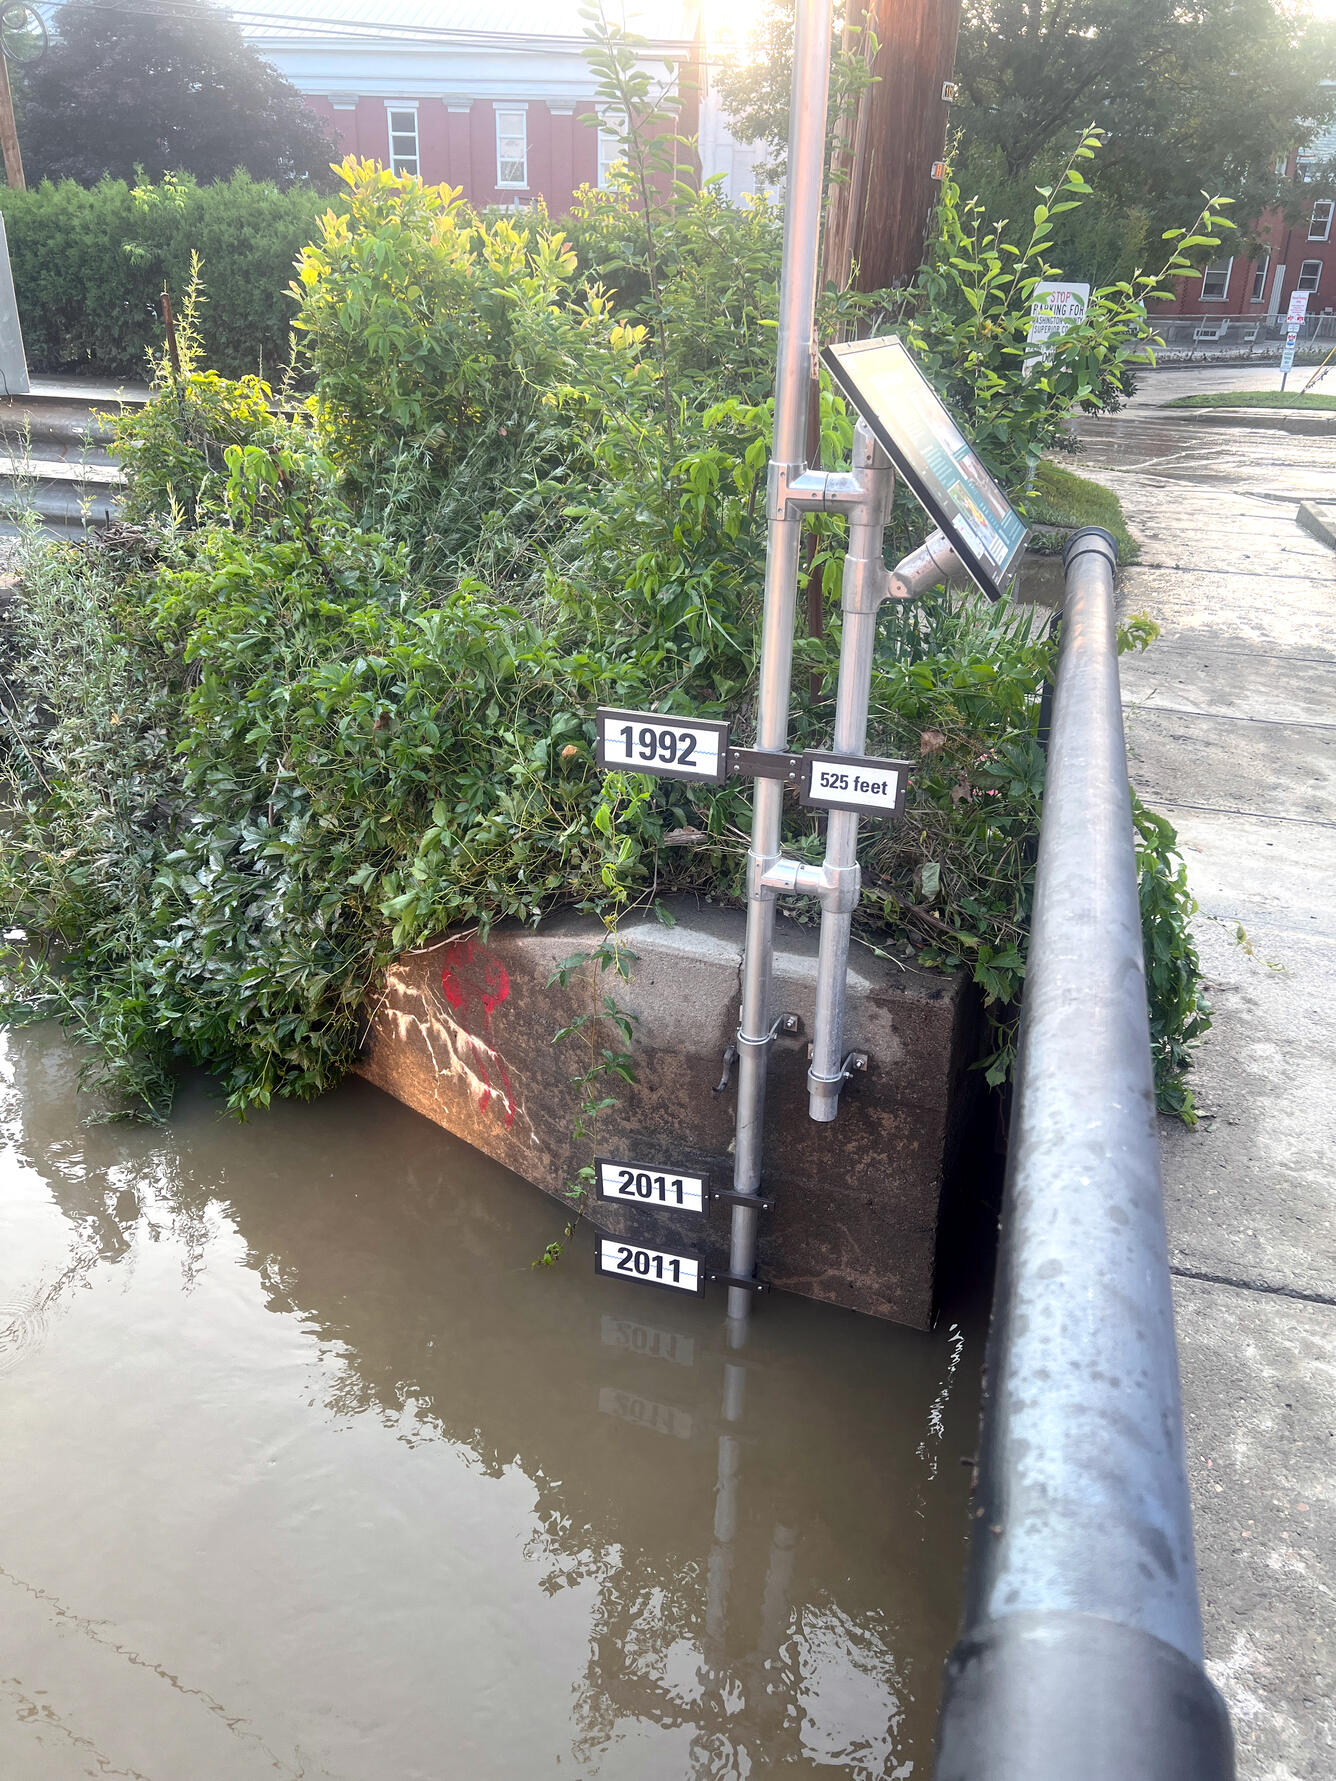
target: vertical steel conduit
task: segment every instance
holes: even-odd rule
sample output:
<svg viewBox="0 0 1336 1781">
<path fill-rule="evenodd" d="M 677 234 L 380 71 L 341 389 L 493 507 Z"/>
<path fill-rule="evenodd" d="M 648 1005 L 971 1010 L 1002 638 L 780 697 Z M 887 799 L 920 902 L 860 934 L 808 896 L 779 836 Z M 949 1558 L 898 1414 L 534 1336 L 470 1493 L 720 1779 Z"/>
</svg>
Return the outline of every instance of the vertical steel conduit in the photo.
<svg viewBox="0 0 1336 1781">
<path fill-rule="evenodd" d="M 1115 644 L 1112 537 L 1092 527 L 1073 536 L 1065 553 L 1066 589 L 992 1326 L 963 1636 L 947 1662 L 936 1781 L 1228 1781 L 1235 1771 L 1228 1713 L 1204 1670 L 1156 1128 L 1137 882 Z"/>
<path fill-rule="evenodd" d="M 796 476 L 804 466 L 809 390 L 815 362 L 814 316 L 833 0 L 798 0 L 796 14 L 771 468 L 772 491 L 781 466 Z M 750 1196 L 760 1191 L 776 893 L 761 886 L 761 875 L 779 854 L 783 782 L 763 778 L 756 780 L 751 844 L 748 860 L 748 902 L 738 1043 L 738 1092 L 733 1191 Z M 770 751 L 787 747 L 797 580 L 802 516 L 780 505 L 769 513 L 762 638 L 755 746 Z M 755 1265 L 757 1213 L 749 1207 L 733 1206 L 729 1268 L 735 1276 L 752 1276 Z M 728 1301 L 730 1339 L 742 1342 L 750 1310 L 750 1292 L 730 1286 Z"/>
<path fill-rule="evenodd" d="M 832 750 L 847 755 L 862 755 L 865 749 L 878 612 L 889 585 L 883 558 L 883 538 L 894 486 L 891 464 L 862 420 L 854 433 L 853 466 L 863 497 L 850 512 L 849 537 L 842 582 L 842 633 Z M 822 909 L 811 1062 L 807 1077 L 810 1118 L 822 1123 L 835 1120 L 842 1086 L 843 1033 L 852 915 L 858 896 L 855 888 L 852 906 L 835 909 L 827 903 Z M 826 866 L 857 876 L 858 813 L 832 810 L 827 818 Z"/>
</svg>

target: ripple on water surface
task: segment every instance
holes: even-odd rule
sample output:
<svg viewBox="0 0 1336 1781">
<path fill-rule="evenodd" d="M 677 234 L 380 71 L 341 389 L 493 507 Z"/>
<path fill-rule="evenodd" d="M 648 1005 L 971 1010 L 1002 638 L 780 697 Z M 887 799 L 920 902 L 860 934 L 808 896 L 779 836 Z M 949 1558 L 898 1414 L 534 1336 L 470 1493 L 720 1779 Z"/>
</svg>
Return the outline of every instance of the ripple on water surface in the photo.
<svg viewBox="0 0 1336 1781">
<path fill-rule="evenodd" d="M 547 1776 L 622 1781 L 786 1773 L 926 1778 L 940 1668 L 958 1613 L 977 1357 L 954 1328 L 927 1337 L 783 1297 L 763 1301 L 741 1358 L 722 1342 L 722 1305 L 595 1277 L 583 1235 L 554 1270 L 529 1266 L 563 1222 L 561 1208 L 364 1084 L 238 1125 L 191 1083 L 168 1131 L 86 1123 L 71 1052 L 46 1028 L 5 1037 L 0 1092 L 0 1773 L 33 1781 L 113 1774 L 167 1781 L 322 1775 L 346 1781 L 518 1781 Z"/>
</svg>

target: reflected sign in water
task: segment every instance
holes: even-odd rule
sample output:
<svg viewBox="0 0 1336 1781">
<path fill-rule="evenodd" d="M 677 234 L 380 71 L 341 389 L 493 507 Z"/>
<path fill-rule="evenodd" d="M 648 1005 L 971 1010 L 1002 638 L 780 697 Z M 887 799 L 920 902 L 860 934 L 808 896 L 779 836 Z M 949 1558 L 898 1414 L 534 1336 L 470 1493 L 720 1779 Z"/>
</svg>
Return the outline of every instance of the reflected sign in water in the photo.
<svg viewBox="0 0 1336 1781">
<path fill-rule="evenodd" d="M 926 1337 L 774 1294 L 741 1356 L 726 1349 L 717 1304 L 593 1278 L 579 1253 L 550 1270 L 531 1267 L 569 1213 L 365 1085 L 235 1125 L 193 1084 L 167 1132 L 85 1123 L 70 1050 L 42 1028 L 7 1038 L 0 1096 L 0 1418 L 0 1773 L 41 1781 L 100 1771 L 168 1777 L 338 1776 L 340 1781 L 649 1780 L 787 1772 L 871 1777 L 927 1772 L 941 1665 L 957 1621 L 975 1404 L 948 1388 L 956 1355 L 947 1331 Z"/>
</svg>

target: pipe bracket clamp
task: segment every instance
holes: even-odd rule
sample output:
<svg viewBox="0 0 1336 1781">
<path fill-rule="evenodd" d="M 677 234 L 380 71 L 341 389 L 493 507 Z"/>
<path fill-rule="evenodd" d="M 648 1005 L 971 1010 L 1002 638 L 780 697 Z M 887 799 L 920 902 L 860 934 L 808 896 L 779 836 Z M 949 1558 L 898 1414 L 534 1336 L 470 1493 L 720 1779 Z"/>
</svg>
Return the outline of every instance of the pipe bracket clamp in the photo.
<svg viewBox="0 0 1336 1781">
<path fill-rule="evenodd" d="M 778 1016 L 764 1036 L 756 1037 L 744 1035 L 740 1027 L 735 1036 L 735 1042 L 738 1047 L 768 1047 L 782 1032 L 794 1037 L 801 1031 L 800 1017 L 792 1013 L 786 1013 Z"/>
<path fill-rule="evenodd" d="M 800 464 L 784 463 L 771 460 L 767 475 L 767 518 L 772 521 L 792 520 L 804 513 L 832 512 L 853 515 L 870 500 L 866 477 L 858 473 L 812 470 Z"/>
<path fill-rule="evenodd" d="M 861 870 L 858 863 L 844 866 L 823 865 L 822 872 L 827 884 L 819 896 L 822 908 L 836 914 L 851 914 L 858 909 L 861 897 Z"/>
<path fill-rule="evenodd" d="M 774 885 L 767 882 L 767 877 L 779 861 L 779 856 L 764 856 L 748 853 L 746 871 L 747 897 L 749 901 L 776 901 L 778 892 Z"/>
<path fill-rule="evenodd" d="M 768 521 L 783 520 L 792 517 L 789 510 L 791 488 L 805 473 L 806 467 L 800 463 L 782 463 L 772 459 L 768 465 L 766 511 Z"/>
</svg>

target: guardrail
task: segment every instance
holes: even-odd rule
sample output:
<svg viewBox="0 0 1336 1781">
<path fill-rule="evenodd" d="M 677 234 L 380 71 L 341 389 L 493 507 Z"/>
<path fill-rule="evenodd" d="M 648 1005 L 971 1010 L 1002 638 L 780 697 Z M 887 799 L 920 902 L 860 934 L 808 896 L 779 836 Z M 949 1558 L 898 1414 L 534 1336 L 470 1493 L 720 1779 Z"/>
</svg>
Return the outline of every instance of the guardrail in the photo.
<svg viewBox="0 0 1336 1781">
<path fill-rule="evenodd" d="M 1162 344 L 1154 349 L 1160 363 L 1199 358 L 1277 358 L 1284 346 L 1287 332 L 1286 314 L 1282 312 L 1276 317 L 1208 314 L 1149 316 L 1147 325 Z M 1336 339 L 1336 312 L 1312 312 L 1299 329 L 1298 349 L 1328 348 Z"/>
<path fill-rule="evenodd" d="M 1229 1715 L 1204 1669 L 1156 1128 L 1136 867 L 1115 644 L 1112 537 L 1092 527 L 1075 534 L 1064 553 L 1066 589 L 992 1326 L 963 1634 L 949 1660 L 939 1730 L 938 1781 L 1229 1781 L 1235 1772 Z"/>
</svg>

